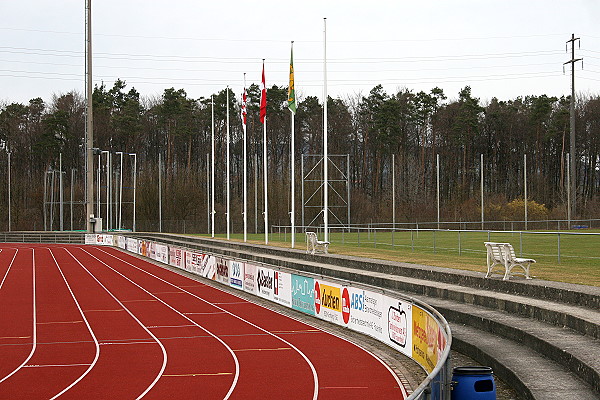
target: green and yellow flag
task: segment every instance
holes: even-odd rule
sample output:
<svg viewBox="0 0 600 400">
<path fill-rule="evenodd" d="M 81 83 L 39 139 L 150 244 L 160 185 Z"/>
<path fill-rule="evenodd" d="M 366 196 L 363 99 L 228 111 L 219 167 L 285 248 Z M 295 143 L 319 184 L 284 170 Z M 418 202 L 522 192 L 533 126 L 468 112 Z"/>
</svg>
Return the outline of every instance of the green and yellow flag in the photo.
<svg viewBox="0 0 600 400">
<path fill-rule="evenodd" d="M 295 113 L 297 108 L 296 105 L 296 100 L 294 83 L 294 79 L 293 56 L 293 40 L 292 43 L 290 63 L 289 81 L 288 92 L 288 107 L 291 112 Z"/>
</svg>

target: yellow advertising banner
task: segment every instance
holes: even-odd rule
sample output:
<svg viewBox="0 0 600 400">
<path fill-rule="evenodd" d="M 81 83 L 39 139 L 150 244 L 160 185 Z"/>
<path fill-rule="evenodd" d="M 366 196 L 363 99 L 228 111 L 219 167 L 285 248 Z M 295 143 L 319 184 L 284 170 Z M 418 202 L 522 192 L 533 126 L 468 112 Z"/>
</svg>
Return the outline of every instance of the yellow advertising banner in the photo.
<svg viewBox="0 0 600 400">
<path fill-rule="evenodd" d="M 334 311 L 341 312 L 341 291 L 339 287 L 335 287 L 323 284 L 320 284 L 320 303 L 322 307 L 325 307 Z"/>
<path fill-rule="evenodd" d="M 413 326 L 413 338 L 412 342 L 413 346 L 412 357 L 426 369 L 429 374 L 437 365 L 438 356 L 444 349 L 446 341 L 437 323 L 428 313 L 417 306 L 413 306 L 412 314 Z"/>
</svg>

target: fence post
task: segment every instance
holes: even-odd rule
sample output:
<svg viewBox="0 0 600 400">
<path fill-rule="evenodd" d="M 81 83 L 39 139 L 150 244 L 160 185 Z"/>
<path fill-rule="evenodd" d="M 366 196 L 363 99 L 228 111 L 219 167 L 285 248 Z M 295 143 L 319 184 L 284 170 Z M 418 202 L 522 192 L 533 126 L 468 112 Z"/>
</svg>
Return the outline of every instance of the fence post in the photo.
<svg viewBox="0 0 600 400">
<path fill-rule="evenodd" d="M 459 229 L 458 234 L 458 240 L 459 252 L 459 256 L 463 255 L 462 254 L 461 243 L 461 232 Z"/>
<path fill-rule="evenodd" d="M 376 229 L 378 228 L 373 228 L 373 234 L 374 248 L 377 248 L 376 233 Z"/>
<path fill-rule="evenodd" d="M 522 255 L 523 251 L 522 253 L 523 248 L 522 241 L 522 231 L 518 232 L 520 233 L 519 237 L 520 243 L 520 257 L 522 257 Z"/>
<path fill-rule="evenodd" d="M 557 233 L 558 241 L 558 262 L 560 265 L 561 261 L 561 249 L 560 236 L 560 232 Z"/>
<path fill-rule="evenodd" d="M 433 245 L 434 255 L 436 252 L 436 230 L 433 230 Z"/>
<path fill-rule="evenodd" d="M 411 251 L 414 252 L 414 232 L 411 228 Z"/>
</svg>

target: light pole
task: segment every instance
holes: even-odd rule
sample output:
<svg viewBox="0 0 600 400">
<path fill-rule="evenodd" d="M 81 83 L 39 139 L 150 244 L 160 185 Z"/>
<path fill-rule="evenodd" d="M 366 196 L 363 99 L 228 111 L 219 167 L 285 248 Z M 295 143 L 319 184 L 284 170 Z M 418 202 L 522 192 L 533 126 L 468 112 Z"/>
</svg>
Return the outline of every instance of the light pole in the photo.
<svg viewBox="0 0 600 400">
<path fill-rule="evenodd" d="M 122 204 L 123 182 L 123 152 L 119 151 L 119 152 L 114 153 L 120 155 L 119 182 L 120 180 L 119 191 L 119 203 L 118 224 L 118 229 L 121 230 L 122 228 Z"/>
<path fill-rule="evenodd" d="M 8 230 L 10 233 L 11 229 L 11 152 L 7 152 L 8 160 Z"/>
<path fill-rule="evenodd" d="M 137 168 L 137 154 L 135 153 L 129 153 L 128 155 L 133 157 L 134 162 L 133 177 L 133 220 L 132 231 L 136 233 L 136 198 Z"/>
<path fill-rule="evenodd" d="M 106 213 L 104 227 L 105 225 L 107 231 L 108 231 L 110 218 L 109 219 L 110 212 L 109 214 L 110 206 L 110 201 L 109 193 L 110 183 L 109 162 L 110 162 L 109 158 L 110 152 L 108 151 L 101 151 L 101 155 L 106 153 L 106 177 L 107 175 L 106 181 L 107 185 L 106 188 Z"/>
</svg>

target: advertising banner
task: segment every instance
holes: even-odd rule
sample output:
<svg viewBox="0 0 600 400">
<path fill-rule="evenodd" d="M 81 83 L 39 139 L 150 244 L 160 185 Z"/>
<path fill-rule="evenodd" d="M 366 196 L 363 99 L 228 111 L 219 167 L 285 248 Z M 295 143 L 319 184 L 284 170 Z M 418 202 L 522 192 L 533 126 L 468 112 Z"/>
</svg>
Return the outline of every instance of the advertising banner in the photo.
<svg viewBox="0 0 600 400">
<path fill-rule="evenodd" d="M 270 269 L 262 267 L 257 267 L 257 277 L 256 281 L 257 287 L 257 293 L 259 296 L 269 300 L 273 300 L 274 290 L 274 271 Z"/>
<path fill-rule="evenodd" d="M 139 240 L 139 254 L 143 256 L 148 257 L 148 242 L 145 240 Z"/>
<path fill-rule="evenodd" d="M 292 308 L 296 310 L 301 311 L 310 315 L 315 315 L 315 291 L 314 293 L 315 283 L 313 278 L 292 274 L 291 279 L 291 283 L 292 289 L 291 293 L 292 297 Z"/>
<path fill-rule="evenodd" d="M 126 250 L 131 252 L 134 253 L 138 254 L 139 250 L 139 244 L 137 239 L 131 238 L 127 238 L 126 241 Z"/>
<path fill-rule="evenodd" d="M 126 239 L 124 236 L 120 235 L 118 236 L 117 237 L 117 244 L 119 248 L 124 249 L 126 248 Z"/>
<path fill-rule="evenodd" d="M 201 254 L 200 266 L 196 273 L 201 276 L 214 280 L 216 279 L 217 264 L 217 260 L 215 256 L 206 254 Z"/>
<path fill-rule="evenodd" d="M 148 243 L 147 241 L 147 247 L 148 257 L 154 260 L 156 260 L 156 243 L 154 242 L 149 241 Z"/>
<path fill-rule="evenodd" d="M 186 270 L 195 274 L 197 274 L 200 269 L 201 264 L 202 260 L 202 254 L 196 252 L 190 251 L 185 251 L 185 270 Z"/>
<path fill-rule="evenodd" d="M 253 264 L 249 263 L 245 263 L 244 268 L 244 277 L 243 286 L 245 291 L 253 294 L 257 294 L 257 287 L 256 283 L 257 273 L 257 266 Z"/>
<path fill-rule="evenodd" d="M 315 280 L 314 292 L 315 298 L 315 313 L 319 318 L 339 324 L 343 324 L 342 315 L 342 298 L 341 300 L 342 288 L 340 285 L 320 280 Z"/>
<path fill-rule="evenodd" d="M 169 250 L 167 245 L 159 244 L 160 243 L 155 243 L 154 247 L 156 260 L 165 264 L 169 264 Z"/>
<path fill-rule="evenodd" d="M 216 279 L 217 281 L 226 285 L 229 285 L 229 268 L 228 261 L 225 259 L 218 257 L 216 259 Z"/>
<path fill-rule="evenodd" d="M 90 245 L 103 245 L 112 246 L 113 244 L 113 235 L 107 234 L 85 234 L 85 244 Z"/>
<path fill-rule="evenodd" d="M 278 271 L 274 271 L 274 286 L 273 297 L 274 301 L 284 306 L 291 307 L 292 299 L 291 274 L 284 272 Z"/>
<path fill-rule="evenodd" d="M 412 357 L 426 369 L 429 373 L 434 369 L 438 359 L 446 344 L 446 340 L 437 323 L 427 312 L 416 306 L 413 306 L 412 318 L 413 324 L 412 341 L 413 339 Z"/>
<path fill-rule="evenodd" d="M 348 287 L 344 287 L 342 291 L 342 316 L 343 324 L 354 330 L 382 340 L 386 337 L 387 311 L 385 307 L 382 294 L 356 288 Z"/>
<path fill-rule="evenodd" d="M 173 246 L 169 246 L 169 265 L 180 268 L 183 268 L 184 264 L 184 252 L 181 248 Z"/>
<path fill-rule="evenodd" d="M 413 338 L 412 330 L 413 312 L 413 304 L 401 301 L 387 296 L 383 296 L 384 304 L 384 316 L 387 322 L 387 334 L 381 340 L 397 350 L 410 357 L 412 357 L 413 352 L 412 348 Z"/>
<path fill-rule="evenodd" d="M 244 263 L 237 261 L 229 260 L 229 272 L 230 274 L 229 279 L 229 283 L 231 287 L 241 290 L 243 289 L 244 267 Z"/>
</svg>

